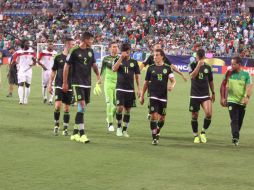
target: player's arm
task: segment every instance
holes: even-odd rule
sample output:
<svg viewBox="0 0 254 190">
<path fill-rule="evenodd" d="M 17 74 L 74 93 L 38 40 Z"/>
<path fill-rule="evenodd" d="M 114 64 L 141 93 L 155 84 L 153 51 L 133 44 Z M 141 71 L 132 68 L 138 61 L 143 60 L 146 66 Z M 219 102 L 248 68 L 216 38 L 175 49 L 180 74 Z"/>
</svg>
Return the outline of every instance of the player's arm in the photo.
<svg viewBox="0 0 254 190">
<path fill-rule="evenodd" d="M 183 73 L 173 64 L 171 64 L 171 66 L 172 70 L 182 77 L 182 78 L 186 83 L 187 79 Z"/>
<path fill-rule="evenodd" d="M 172 91 L 174 88 L 176 84 L 176 79 L 175 81 L 174 74 L 172 73 L 168 75 L 170 76 L 169 77 L 170 83 L 168 83 L 168 91 Z"/>
<path fill-rule="evenodd" d="M 252 93 L 253 83 L 252 85 L 252 80 L 250 76 L 250 74 L 248 78 L 246 81 L 246 85 L 245 90 L 246 90 L 246 94 L 242 102 L 243 102 L 244 105 L 247 105 L 249 101 L 249 99 Z"/>
<path fill-rule="evenodd" d="M 42 63 L 41 60 L 43 58 L 43 54 L 42 51 L 39 55 L 38 62 L 38 64 L 42 67 L 45 72 L 47 69 Z"/>
<path fill-rule="evenodd" d="M 192 79 L 196 78 L 197 74 L 198 75 L 200 68 L 202 65 L 203 63 L 204 65 L 204 60 L 202 59 L 200 60 L 199 60 L 197 65 L 193 71 L 191 73 L 190 71 L 190 76 Z"/>
<path fill-rule="evenodd" d="M 141 90 L 140 101 L 141 105 L 145 104 L 144 103 L 144 96 L 148 88 L 149 81 L 145 80 L 142 91 Z"/>
<path fill-rule="evenodd" d="M 63 92 L 67 92 L 68 90 L 68 78 L 70 66 L 68 63 L 65 63 L 63 73 L 63 83 L 62 88 Z"/>
<path fill-rule="evenodd" d="M 96 75 L 97 80 L 97 84 L 101 84 L 101 76 L 97 65 L 94 61 L 92 68 L 93 66 L 93 70 Z"/>
<path fill-rule="evenodd" d="M 100 74 L 102 76 L 104 71 L 106 67 L 105 61 L 105 57 L 104 56 L 102 63 Z"/>
<path fill-rule="evenodd" d="M 117 61 L 112 67 L 113 72 L 117 72 L 119 68 L 122 63 L 124 57 L 121 55 L 119 59 Z"/>
<path fill-rule="evenodd" d="M 56 74 L 58 67 L 57 60 L 58 59 L 54 58 L 54 64 L 53 65 L 51 74 L 48 86 L 50 87 L 48 89 L 50 94 L 54 93 L 53 92 L 53 90 L 52 86 L 54 79 L 55 81 Z"/>
<path fill-rule="evenodd" d="M 137 92 L 138 97 L 142 96 L 141 95 L 141 90 L 140 83 L 141 79 L 140 74 L 135 74 L 136 84 L 138 89 Z"/>
<path fill-rule="evenodd" d="M 215 93 L 214 86 L 213 77 L 212 68 L 210 67 L 208 76 L 209 86 L 212 94 L 211 98 L 212 102 L 215 102 Z"/>
</svg>

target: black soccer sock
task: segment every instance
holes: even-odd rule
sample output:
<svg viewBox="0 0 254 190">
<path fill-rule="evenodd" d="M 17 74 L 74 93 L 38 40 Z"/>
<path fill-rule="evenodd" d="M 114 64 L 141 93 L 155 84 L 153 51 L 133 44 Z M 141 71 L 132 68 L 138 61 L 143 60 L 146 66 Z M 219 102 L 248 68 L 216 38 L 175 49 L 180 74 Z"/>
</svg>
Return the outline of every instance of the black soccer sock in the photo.
<svg viewBox="0 0 254 190">
<path fill-rule="evenodd" d="M 155 120 L 151 120 L 150 122 L 150 126 L 152 133 L 152 138 L 155 139 L 156 139 L 157 133 L 157 121 Z"/>
<path fill-rule="evenodd" d="M 127 130 L 130 119 L 130 114 L 129 113 L 125 113 L 123 119 L 124 124 L 125 122 L 125 126 L 123 127 L 123 131 L 126 131 Z"/>
<path fill-rule="evenodd" d="M 116 112 L 116 117 L 118 128 L 121 128 L 122 122 L 122 113 L 120 113 Z"/>
<path fill-rule="evenodd" d="M 68 127 L 69 122 L 70 118 L 70 116 L 69 112 L 64 112 L 64 118 L 63 116 L 64 125 L 63 123 L 64 127 L 64 129 L 65 131 Z"/>
<path fill-rule="evenodd" d="M 79 125 L 75 124 L 74 126 L 73 135 L 75 135 L 79 133 Z"/>
<path fill-rule="evenodd" d="M 60 114 L 60 110 L 56 109 L 55 108 L 54 114 L 55 126 L 58 126 L 59 128 L 59 122 Z"/>
<path fill-rule="evenodd" d="M 192 126 L 193 134 L 196 135 L 197 135 L 198 131 L 198 122 L 196 118 L 192 118 L 191 124 Z"/>
<path fill-rule="evenodd" d="M 160 132 L 164 125 L 164 120 L 160 121 L 158 121 L 158 125 L 157 134 L 160 133 Z"/>
<path fill-rule="evenodd" d="M 84 135 L 85 134 L 84 129 L 80 129 L 82 130 L 79 130 L 80 136 Z"/>
<path fill-rule="evenodd" d="M 205 133 L 206 131 L 209 127 L 211 122 L 211 118 L 205 118 L 204 121 L 203 128 L 201 134 Z"/>
</svg>

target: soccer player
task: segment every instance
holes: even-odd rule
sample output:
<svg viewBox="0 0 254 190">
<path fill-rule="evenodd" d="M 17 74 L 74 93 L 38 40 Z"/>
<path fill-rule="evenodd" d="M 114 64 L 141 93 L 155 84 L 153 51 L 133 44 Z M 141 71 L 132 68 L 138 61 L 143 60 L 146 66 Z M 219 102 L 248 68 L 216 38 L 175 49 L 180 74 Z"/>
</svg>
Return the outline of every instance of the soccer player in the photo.
<svg viewBox="0 0 254 190">
<path fill-rule="evenodd" d="M 71 103 L 72 97 L 72 89 L 68 89 L 66 93 L 62 91 L 63 77 L 63 71 L 64 65 L 66 61 L 66 58 L 70 49 L 74 46 L 74 41 L 71 37 L 67 37 L 66 36 L 64 49 L 62 53 L 55 56 L 51 74 L 50 80 L 48 84 L 49 93 L 53 95 L 53 90 L 52 85 L 55 80 L 55 102 L 54 119 L 55 123 L 54 132 L 55 135 L 58 135 L 59 131 L 59 124 L 60 112 L 62 103 L 64 104 L 63 129 L 63 135 L 68 136 L 68 132 L 67 129 L 69 124 L 70 116 L 69 111 L 69 107 Z M 71 87 L 70 82 L 70 78 L 69 76 L 68 86 Z"/>
<path fill-rule="evenodd" d="M 13 64 L 16 64 L 17 66 L 18 89 L 19 101 L 19 103 L 20 105 L 29 103 L 28 102 L 28 98 L 30 94 L 30 88 L 32 77 L 32 66 L 36 64 L 36 62 L 35 53 L 33 49 L 29 47 L 29 42 L 28 40 L 24 40 L 21 45 L 21 49 L 17 51 L 16 51 L 13 57 Z"/>
<path fill-rule="evenodd" d="M 117 73 L 116 96 L 116 103 L 117 107 L 116 114 L 116 118 L 118 127 L 117 130 L 116 135 L 119 136 L 129 137 L 127 130 L 129 124 L 130 118 L 130 112 L 132 107 L 135 107 L 135 101 L 134 80 L 134 76 L 136 77 L 135 78 L 138 90 L 137 91 L 138 97 L 140 97 L 141 90 L 140 89 L 140 71 L 139 67 L 138 62 L 130 57 L 131 48 L 129 44 L 125 43 L 123 43 L 121 49 L 121 55 L 117 62 L 113 65 L 112 70 Z M 124 126 L 122 129 L 122 121 L 126 124 Z M 124 115 L 122 120 L 122 116 L 122 115 L 124 111 Z"/>
<path fill-rule="evenodd" d="M 211 66 L 204 62 L 205 56 L 205 52 L 202 48 L 197 51 L 196 58 L 196 62 L 191 62 L 189 65 L 189 72 L 191 79 L 191 86 L 190 101 L 189 110 L 192 114 L 192 119 L 191 123 L 194 137 L 194 143 L 201 143 L 199 142 L 206 143 L 207 141 L 206 132 L 210 125 L 212 116 L 212 104 L 215 100 L 215 96 L 213 79 L 213 75 Z M 200 108 L 200 104 L 201 105 L 204 111 L 205 115 L 203 126 L 200 136 L 199 137 L 198 130 L 198 116 Z M 210 96 L 209 90 L 209 86 L 212 93 L 212 96 Z"/>
<path fill-rule="evenodd" d="M 63 78 L 63 91 L 66 92 L 68 91 L 68 77 L 70 66 L 72 67 L 71 69 L 72 85 L 75 96 L 77 103 L 77 111 L 75 119 L 75 124 L 73 132 L 71 139 L 79 142 L 86 143 L 90 142 L 85 133 L 84 116 L 85 107 L 89 104 L 90 100 L 91 76 L 91 68 L 93 68 L 97 78 L 97 83 L 99 84 L 101 83 L 101 79 L 94 55 L 94 53 L 91 47 L 94 39 L 92 34 L 88 32 L 84 32 L 81 37 L 81 42 L 79 46 L 72 48 L 72 49 L 67 57 L 66 62 L 64 67 Z"/>
<path fill-rule="evenodd" d="M 223 91 L 221 91 L 221 105 L 225 107 L 227 106 L 228 108 L 231 121 L 231 123 L 232 143 L 236 146 L 238 146 L 239 142 L 240 132 L 243 122 L 245 114 L 245 110 L 250 98 L 252 90 L 252 79 L 249 74 L 248 72 L 242 70 L 241 67 L 242 63 L 242 59 L 239 57 L 234 57 L 231 61 L 231 68 L 226 74 L 223 82 L 225 82 L 227 91 L 226 89 L 227 98 L 225 95 Z"/>
<path fill-rule="evenodd" d="M 140 103 L 143 104 L 144 102 L 144 96 L 148 88 L 150 94 L 149 96 L 150 108 L 149 112 L 151 113 L 150 123 L 150 127 L 152 132 L 152 144 L 157 145 L 158 143 L 160 132 L 164 124 L 165 120 L 167 105 L 167 91 L 172 91 L 175 86 L 176 82 L 175 78 L 170 66 L 164 63 L 165 55 L 162 49 L 156 49 L 154 52 L 154 58 L 155 64 L 148 67 L 144 84 L 140 99 Z M 171 84 L 168 84 L 169 79 Z"/>
<path fill-rule="evenodd" d="M 44 50 L 39 54 L 38 63 L 42 68 L 42 90 L 43 102 L 46 103 L 48 98 L 47 97 L 47 89 L 51 74 L 51 70 L 54 62 L 54 57 L 57 53 L 54 49 L 54 45 L 52 41 L 48 42 L 48 46 L 46 50 Z M 54 93 L 52 92 L 49 99 L 49 104 L 52 105 Z"/>
<path fill-rule="evenodd" d="M 153 52 L 151 52 L 151 54 L 147 59 L 147 60 L 140 65 L 140 70 L 144 70 L 142 69 L 147 66 L 154 65 L 155 63 L 154 59 L 154 55 L 153 54 L 156 49 L 162 49 L 162 47 L 160 43 L 158 43 L 153 46 Z M 171 69 L 182 77 L 185 82 L 187 81 L 187 79 L 183 73 L 179 71 L 179 70 L 176 66 L 171 63 L 169 59 L 166 56 L 162 59 L 164 59 L 163 62 L 171 67 Z M 150 121 L 151 114 L 150 116 L 150 113 L 148 113 L 147 117 Z M 148 105 L 148 110 L 150 110 L 149 107 L 149 102 Z M 149 95 L 149 90 L 148 92 L 148 97 Z"/>
<path fill-rule="evenodd" d="M 106 119 L 108 124 L 107 125 L 108 130 L 109 132 L 113 132 L 114 130 L 113 122 L 113 118 L 115 114 L 116 108 L 115 104 L 116 102 L 116 97 L 115 95 L 116 89 L 117 73 L 116 73 L 112 71 L 112 67 L 114 64 L 119 58 L 118 54 L 117 54 L 119 50 L 118 45 L 116 42 L 111 42 L 109 46 L 110 51 L 110 55 L 107 56 L 103 58 L 101 70 L 101 77 L 104 73 L 105 75 L 104 90 L 106 101 L 107 106 L 106 111 L 107 117 Z"/>
</svg>

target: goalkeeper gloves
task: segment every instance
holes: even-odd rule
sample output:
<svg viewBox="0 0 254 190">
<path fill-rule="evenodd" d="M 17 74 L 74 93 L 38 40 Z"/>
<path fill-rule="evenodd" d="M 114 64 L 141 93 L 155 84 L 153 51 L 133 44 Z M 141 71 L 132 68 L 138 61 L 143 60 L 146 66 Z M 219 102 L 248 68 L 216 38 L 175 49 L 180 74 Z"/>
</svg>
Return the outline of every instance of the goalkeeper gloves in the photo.
<svg viewBox="0 0 254 190">
<path fill-rule="evenodd" d="M 99 84 L 97 82 L 96 84 L 93 91 L 94 95 L 99 96 L 102 94 L 101 88 Z"/>
</svg>

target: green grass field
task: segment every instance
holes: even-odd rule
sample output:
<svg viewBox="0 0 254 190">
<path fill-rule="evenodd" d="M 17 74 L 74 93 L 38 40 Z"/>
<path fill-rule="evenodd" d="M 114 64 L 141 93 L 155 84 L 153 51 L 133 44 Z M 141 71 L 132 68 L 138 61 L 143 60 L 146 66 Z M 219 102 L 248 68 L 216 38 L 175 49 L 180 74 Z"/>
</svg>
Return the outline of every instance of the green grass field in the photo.
<svg viewBox="0 0 254 190">
<path fill-rule="evenodd" d="M 215 75 L 216 99 L 213 109 L 213 118 L 211 126 L 207 134 L 209 139 L 207 144 L 193 144 L 193 138 L 190 123 L 190 113 L 188 112 L 190 81 L 185 84 L 178 76 L 176 88 L 169 96 L 166 123 L 162 133 L 159 146 L 152 146 L 149 123 L 146 119 L 147 111 L 146 101 L 145 106 L 138 105 L 131 113 L 131 121 L 129 129 L 130 138 L 118 137 L 113 134 L 108 134 L 105 125 L 105 105 L 103 96 L 99 97 L 92 96 L 91 101 L 85 113 L 85 124 L 88 136 L 91 140 L 91 144 L 85 144 L 70 142 L 69 137 L 59 136 L 53 136 L 53 106 L 42 104 L 41 91 L 41 69 L 34 67 L 30 99 L 28 105 L 20 106 L 18 103 L 17 88 L 13 98 L 6 98 L 7 90 L 6 67 L 2 67 L 2 85 L 0 91 L 0 190 L 7 190 L 107 190 L 193 190 L 215 190 L 254 189 L 254 183 L 253 179 L 254 173 L 254 135 L 253 120 L 254 102 L 252 98 L 245 117 L 243 129 L 241 133 L 240 146 L 236 147 L 231 144 L 231 140 L 228 111 L 219 106 L 219 87 L 222 75 Z M 71 108 L 71 130 L 74 122 L 75 108 Z M 200 113 L 200 127 L 203 122 L 203 113 Z"/>
</svg>

